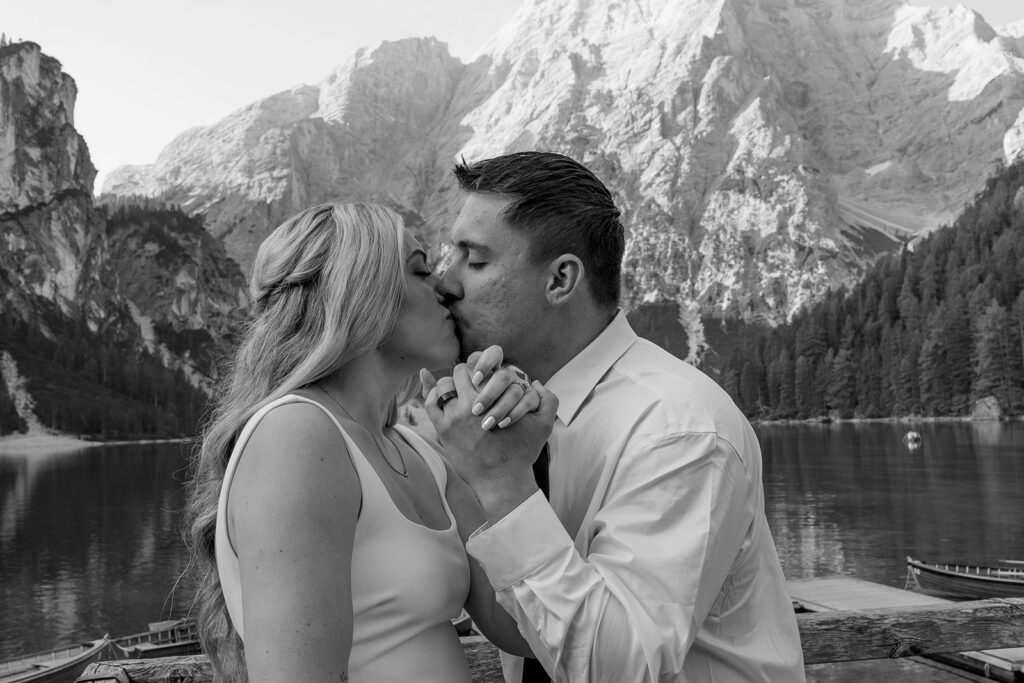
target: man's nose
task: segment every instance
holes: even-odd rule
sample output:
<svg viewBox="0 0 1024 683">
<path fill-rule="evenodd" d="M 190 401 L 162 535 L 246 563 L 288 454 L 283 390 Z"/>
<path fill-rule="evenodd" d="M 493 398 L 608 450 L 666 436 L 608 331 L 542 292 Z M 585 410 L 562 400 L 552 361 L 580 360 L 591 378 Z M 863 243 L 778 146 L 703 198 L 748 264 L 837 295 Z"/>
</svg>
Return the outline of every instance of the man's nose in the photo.
<svg viewBox="0 0 1024 683">
<path fill-rule="evenodd" d="M 456 275 L 454 268 L 450 267 L 442 273 L 437 287 L 437 291 L 441 298 L 445 304 L 463 299 L 463 289 Z"/>
</svg>

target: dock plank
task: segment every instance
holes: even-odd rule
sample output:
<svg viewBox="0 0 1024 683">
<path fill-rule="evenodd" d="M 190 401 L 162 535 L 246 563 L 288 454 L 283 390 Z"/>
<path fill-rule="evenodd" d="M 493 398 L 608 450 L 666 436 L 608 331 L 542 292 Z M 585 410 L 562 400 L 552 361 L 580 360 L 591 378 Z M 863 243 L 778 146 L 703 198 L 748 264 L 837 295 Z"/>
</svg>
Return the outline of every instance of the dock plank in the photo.
<svg viewBox="0 0 1024 683">
<path fill-rule="evenodd" d="M 948 603 L 945 599 L 892 587 L 853 577 L 841 576 L 816 579 L 789 580 L 787 585 L 792 599 L 812 611 L 842 611 L 888 607 L 903 607 L 924 606 Z"/>
<path fill-rule="evenodd" d="M 892 587 L 853 577 L 843 576 L 834 576 L 821 578 L 790 580 L 787 585 L 791 598 L 795 603 L 812 612 L 850 611 L 949 604 L 953 601 L 921 593 Z M 1015 673 L 1024 671 L 1024 647 L 962 652 L 955 657 L 936 656 L 940 661 L 976 663 L 982 669 L 1002 669 L 1012 678 Z"/>
</svg>

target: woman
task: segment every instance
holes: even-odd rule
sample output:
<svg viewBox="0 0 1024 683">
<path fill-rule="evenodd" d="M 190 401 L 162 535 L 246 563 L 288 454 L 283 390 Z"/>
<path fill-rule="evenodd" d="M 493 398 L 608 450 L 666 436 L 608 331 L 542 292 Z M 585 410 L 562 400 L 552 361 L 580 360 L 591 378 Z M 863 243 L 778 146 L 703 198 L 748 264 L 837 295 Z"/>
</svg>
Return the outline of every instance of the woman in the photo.
<svg viewBox="0 0 1024 683">
<path fill-rule="evenodd" d="M 482 570 L 468 562 L 462 543 L 483 519 L 472 495 L 433 449 L 412 431 L 395 424 L 397 396 L 413 388 L 409 378 L 419 369 L 451 366 L 459 351 L 451 316 L 442 304 L 424 253 L 393 211 L 373 205 L 325 204 L 308 209 L 282 224 L 260 245 L 249 285 L 255 308 L 194 463 L 190 513 L 190 541 L 200 578 L 197 597 L 200 634 L 221 679 L 259 681 L 470 681 L 462 649 L 449 620 L 466 608 L 484 633 L 504 650 L 528 653 L 510 617 L 496 603 Z M 500 372 L 491 377 L 477 399 L 491 407 L 477 419 L 518 420 L 540 403 L 535 391 Z M 523 440 L 538 451 L 551 428 L 531 416 Z"/>
</svg>

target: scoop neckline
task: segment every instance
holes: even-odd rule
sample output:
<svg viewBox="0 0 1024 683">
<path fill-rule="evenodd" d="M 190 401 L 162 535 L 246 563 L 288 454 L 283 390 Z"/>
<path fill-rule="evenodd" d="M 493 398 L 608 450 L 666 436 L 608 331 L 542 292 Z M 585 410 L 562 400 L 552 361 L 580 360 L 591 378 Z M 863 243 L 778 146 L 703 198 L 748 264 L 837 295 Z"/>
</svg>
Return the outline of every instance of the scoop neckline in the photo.
<svg viewBox="0 0 1024 683">
<path fill-rule="evenodd" d="M 449 522 L 448 526 L 442 529 L 436 529 L 409 519 L 397 505 L 380 476 L 360 449 L 360 453 L 377 477 L 391 504 L 400 517 L 410 524 L 435 533 L 447 534 L 456 528 L 456 522 L 448 504 L 446 497 L 441 489 L 441 482 L 434 473 L 433 469 L 421 451 L 399 428 L 405 426 L 395 424 L 394 431 L 400 435 L 402 439 L 416 454 L 424 464 L 435 484 L 435 488 L 442 504 L 443 509 Z"/>
<path fill-rule="evenodd" d="M 411 429 L 396 423 L 393 430 L 401 436 L 402 440 L 414 451 L 426 467 L 433 481 L 442 506 L 449 522 L 447 527 L 440 529 L 436 529 L 410 519 L 398 506 L 380 475 L 362 450 L 333 413 L 322 403 L 307 396 L 293 393 L 281 398 L 294 398 L 302 402 L 309 402 L 315 404 L 330 417 L 350 448 L 356 451 L 372 472 L 392 508 L 403 521 L 411 525 L 436 534 L 448 534 L 457 529 L 457 525 L 446 498 L 441 488 L 441 484 L 421 450 L 403 433 L 402 429 Z M 359 476 L 358 469 L 356 473 Z"/>
</svg>

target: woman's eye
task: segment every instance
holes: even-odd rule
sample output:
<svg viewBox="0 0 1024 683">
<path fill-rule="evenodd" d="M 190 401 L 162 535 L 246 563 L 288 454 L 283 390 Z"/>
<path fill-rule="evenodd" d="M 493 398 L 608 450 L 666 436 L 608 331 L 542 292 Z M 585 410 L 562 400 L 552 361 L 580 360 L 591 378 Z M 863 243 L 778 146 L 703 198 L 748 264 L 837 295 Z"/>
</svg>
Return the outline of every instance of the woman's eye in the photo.
<svg viewBox="0 0 1024 683">
<path fill-rule="evenodd" d="M 433 273 L 429 270 L 423 270 L 419 271 L 414 271 L 414 275 L 419 277 L 424 278 L 430 277 Z"/>
<path fill-rule="evenodd" d="M 478 270 L 482 268 L 487 265 L 486 262 L 474 262 L 470 263 L 467 263 L 467 267 L 474 270 Z"/>
</svg>

